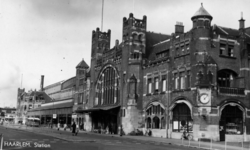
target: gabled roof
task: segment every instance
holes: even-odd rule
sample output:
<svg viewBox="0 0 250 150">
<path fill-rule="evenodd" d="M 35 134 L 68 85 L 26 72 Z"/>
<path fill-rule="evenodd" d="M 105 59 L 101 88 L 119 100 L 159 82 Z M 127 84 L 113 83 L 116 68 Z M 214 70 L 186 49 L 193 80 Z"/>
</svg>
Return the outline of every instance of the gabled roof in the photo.
<svg viewBox="0 0 250 150">
<path fill-rule="evenodd" d="M 78 68 L 83 68 L 84 69 L 89 68 L 89 67 L 85 61 L 84 60 L 83 58 L 82 61 L 75 67 Z"/>
<path fill-rule="evenodd" d="M 210 18 L 212 20 L 213 17 L 206 11 L 202 4 L 201 5 L 201 6 L 197 12 L 193 15 L 191 19 L 193 19 L 199 17 L 203 17 Z"/>
<path fill-rule="evenodd" d="M 214 30 L 217 34 L 224 35 L 232 37 L 238 37 L 240 35 L 240 31 L 236 29 L 229 28 L 216 25 L 214 25 Z"/>
<path fill-rule="evenodd" d="M 146 56 L 148 57 L 152 52 L 152 46 L 156 44 L 167 40 L 170 39 L 171 36 L 166 34 L 157 33 L 151 32 L 146 32 Z"/>
</svg>

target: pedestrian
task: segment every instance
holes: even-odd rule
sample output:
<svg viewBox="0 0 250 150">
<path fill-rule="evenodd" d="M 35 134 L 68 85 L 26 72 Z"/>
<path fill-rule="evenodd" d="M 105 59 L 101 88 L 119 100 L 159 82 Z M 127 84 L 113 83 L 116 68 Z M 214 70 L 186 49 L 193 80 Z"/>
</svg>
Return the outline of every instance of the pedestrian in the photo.
<svg viewBox="0 0 250 150">
<path fill-rule="evenodd" d="M 79 124 L 77 124 L 76 127 L 76 131 L 75 135 L 77 135 L 79 131 Z"/>
<path fill-rule="evenodd" d="M 60 127 L 60 123 L 58 122 L 57 128 L 59 129 L 57 129 L 59 132 Z"/>
<path fill-rule="evenodd" d="M 73 122 L 72 127 L 72 135 L 74 136 L 76 133 L 76 126 L 75 122 Z"/>
<path fill-rule="evenodd" d="M 67 125 L 65 122 L 64 127 L 64 131 L 66 131 Z"/>
</svg>

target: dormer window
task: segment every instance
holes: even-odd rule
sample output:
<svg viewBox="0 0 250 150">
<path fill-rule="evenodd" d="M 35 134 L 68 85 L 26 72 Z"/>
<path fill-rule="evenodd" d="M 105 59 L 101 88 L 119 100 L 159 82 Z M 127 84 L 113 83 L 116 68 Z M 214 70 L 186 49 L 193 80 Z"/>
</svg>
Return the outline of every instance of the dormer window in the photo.
<svg viewBox="0 0 250 150">
<path fill-rule="evenodd" d="M 220 43 L 220 56 L 233 57 L 234 58 L 235 57 L 234 54 L 234 45 L 229 43 L 228 44 L 224 43 Z"/>
<path fill-rule="evenodd" d="M 226 44 L 220 43 L 220 55 L 225 55 L 226 48 Z"/>
<path fill-rule="evenodd" d="M 228 56 L 230 57 L 234 57 L 233 51 L 234 47 L 233 45 L 228 45 Z"/>
<path fill-rule="evenodd" d="M 169 49 L 167 50 L 165 50 L 158 53 L 156 53 L 156 58 L 158 59 L 166 57 L 170 56 L 169 55 Z"/>
</svg>

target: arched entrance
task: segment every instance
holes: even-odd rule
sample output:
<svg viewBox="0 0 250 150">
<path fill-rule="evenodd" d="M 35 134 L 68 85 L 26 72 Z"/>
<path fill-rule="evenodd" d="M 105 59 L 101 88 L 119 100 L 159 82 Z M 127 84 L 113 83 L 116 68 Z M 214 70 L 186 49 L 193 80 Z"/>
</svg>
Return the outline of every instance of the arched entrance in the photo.
<svg viewBox="0 0 250 150">
<path fill-rule="evenodd" d="M 147 129 L 165 129 L 165 110 L 164 105 L 158 102 L 153 102 L 151 103 L 150 103 L 146 109 L 146 125 Z"/>
<path fill-rule="evenodd" d="M 191 111 L 188 105 L 184 103 L 179 103 L 175 105 L 175 106 L 172 110 L 172 116 L 173 114 L 172 121 L 172 131 L 175 132 L 181 132 L 185 131 L 188 132 L 192 132 L 193 130 L 193 120 L 191 116 Z"/>
<path fill-rule="evenodd" d="M 243 131 L 244 113 L 244 109 L 239 104 L 233 103 L 229 103 L 225 105 L 221 108 L 221 117 L 219 125 L 220 133 L 220 141 L 225 141 L 226 137 L 226 135 L 230 136 L 237 135 L 243 135 Z"/>
</svg>

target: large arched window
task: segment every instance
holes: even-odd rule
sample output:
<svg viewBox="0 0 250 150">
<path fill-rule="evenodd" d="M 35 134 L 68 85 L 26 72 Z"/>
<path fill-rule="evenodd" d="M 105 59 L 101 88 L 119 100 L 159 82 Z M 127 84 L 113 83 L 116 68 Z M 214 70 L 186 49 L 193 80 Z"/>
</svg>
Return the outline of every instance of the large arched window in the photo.
<svg viewBox="0 0 250 150">
<path fill-rule="evenodd" d="M 183 132 L 185 130 L 187 132 L 192 132 L 193 128 L 193 121 L 191 117 L 191 112 L 188 106 L 184 103 L 179 103 L 181 104 L 177 104 L 173 110 L 173 131 L 176 132 Z"/>
<path fill-rule="evenodd" d="M 118 101 L 119 95 L 119 84 L 118 75 L 114 67 L 110 66 L 108 66 L 100 73 L 96 86 L 96 92 L 95 105 L 105 105 L 114 104 Z"/>
<path fill-rule="evenodd" d="M 164 115 L 165 109 L 163 105 L 158 102 L 153 102 L 147 107 L 146 111 L 146 115 L 147 119 L 146 120 L 147 128 L 158 129 L 164 129 L 165 127 L 165 120 Z"/>
</svg>

